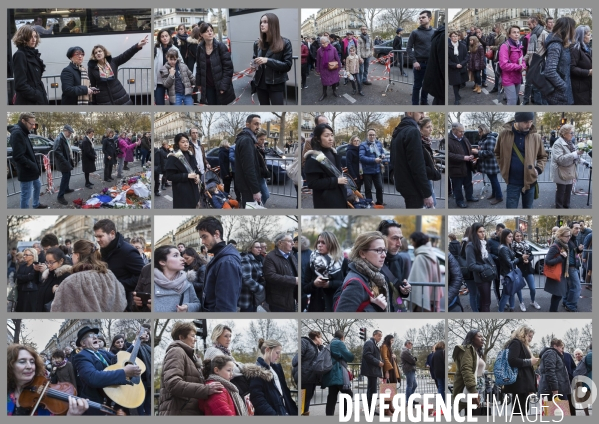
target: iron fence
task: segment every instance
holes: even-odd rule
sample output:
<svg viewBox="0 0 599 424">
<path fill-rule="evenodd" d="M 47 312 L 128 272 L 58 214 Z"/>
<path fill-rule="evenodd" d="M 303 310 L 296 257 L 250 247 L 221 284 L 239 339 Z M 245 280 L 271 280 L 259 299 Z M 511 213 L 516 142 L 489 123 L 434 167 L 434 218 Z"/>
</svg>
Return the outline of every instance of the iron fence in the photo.
<svg viewBox="0 0 599 424">
<path fill-rule="evenodd" d="M 386 87 L 385 92 L 387 92 L 390 86 L 396 83 L 406 84 L 413 85 L 413 78 L 409 77 L 409 74 L 404 71 L 404 65 L 406 69 L 408 66 L 409 58 L 406 51 L 396 50 L 390 50 L 393 55 L 391 59 L 391 66 L 389 72 L 389 76 L 388 83 Z"/>
<path fill-rule="evenodd" d="M 288 166 L 290 166 L 294 159 L 292 158 L 267 158 L 266 161 L 267 167 L 270 166 L 270 176 L 267 184 L 270 194 L 280 196 L 294 198 L 298 198 L 297 189 L 295 186 L 297 182 L 292 181 L 290 177 L 287 174 L 286 170 Z"/>
</svg>

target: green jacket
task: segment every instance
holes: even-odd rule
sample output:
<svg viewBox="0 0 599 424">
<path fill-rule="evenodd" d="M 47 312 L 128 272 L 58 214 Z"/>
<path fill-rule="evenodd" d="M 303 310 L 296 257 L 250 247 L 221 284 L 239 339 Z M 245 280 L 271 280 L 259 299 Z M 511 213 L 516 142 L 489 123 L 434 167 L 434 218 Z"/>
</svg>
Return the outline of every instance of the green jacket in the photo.
<svg viewBox="0 0 599 424">
<path fill-rule="evenodd" d="M 330 348 L 333 365 L 332 369 L 322 377 L 321 383 L 323 388 L 339 385 L 343 385 L 343 380 L 342 367 L 339 362 L 339 360 L 343 360 L 349 363 L 354 360 L 354 355 L 350 352 L 342 341 L 336 338 L 331 341 Z"/>
<path fill-rule="evenodd" d="M 457 366 L 454 382 L 454 387 L 453 392 L 454 396 L 463 392 L 465 387 L 469 393 L 477 393 L 476 384 L 476 375 L 478 356 L 473 346 L 471 345 L 461 346 L 463 345 L 457 345 L 454 349 L 452 357 Z"/>
</svg>

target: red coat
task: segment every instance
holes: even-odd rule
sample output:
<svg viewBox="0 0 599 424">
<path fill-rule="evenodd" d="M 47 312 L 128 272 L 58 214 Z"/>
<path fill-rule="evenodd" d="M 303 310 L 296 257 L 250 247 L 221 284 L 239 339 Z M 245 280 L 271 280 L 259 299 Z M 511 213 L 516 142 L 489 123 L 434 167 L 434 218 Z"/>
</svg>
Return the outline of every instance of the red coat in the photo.
<svg viewBox="0 0 599 424">
<path fill-rule="evenodd" d="M 301 43 L 301 64 L 307 64 L 308 62 L 308 58 L 310 54 L 308 47 L 303 43 Z"/>
<path fill-rule="evenodd" d="M 198 404 L 201 411 L 204 411 L 204 415 L 209 416 L 235 416 L 237 415 L 234 403 L 232 398 L 228 391 L 225 389 L 220 393 L 213 394 L 207 399 L 199 399 Z M 208 384 L 214 382 L 214 380 L 209 380 L 205 383 Z"/>
</svg>

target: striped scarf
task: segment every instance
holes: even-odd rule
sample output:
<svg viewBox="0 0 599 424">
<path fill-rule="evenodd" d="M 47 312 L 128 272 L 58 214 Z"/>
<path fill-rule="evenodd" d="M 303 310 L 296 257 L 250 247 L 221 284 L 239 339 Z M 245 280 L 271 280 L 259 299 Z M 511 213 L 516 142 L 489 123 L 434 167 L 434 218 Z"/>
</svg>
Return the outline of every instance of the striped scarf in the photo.
<svg viewBox="0 0 599 424">
<path fill-rule="evenodd" d="M 246 406 L 245 402 L 241 396 L 240 396 L 238 388 L 234 384 L 218 375 L 214 374 L 210 374 L 206 382 L 213 381 L 221 383 L 225 389 L 230 395 L 234 403 L 237 416 L 249 416 Z"/>
<path fill-rule="evenodd" d="M 73 65 L 80 71 L 81 77 L 81 85 L 86 87 L 89 88 L 90 84 L 90 83 L 87 70 L 83 65 L 79 66 L 75 64 Z M 78 105 L 88 105 L 89 103 L 89 97 L 91 97 L 87 94 L 82 95 L 78 96 Z"/>
</svg>

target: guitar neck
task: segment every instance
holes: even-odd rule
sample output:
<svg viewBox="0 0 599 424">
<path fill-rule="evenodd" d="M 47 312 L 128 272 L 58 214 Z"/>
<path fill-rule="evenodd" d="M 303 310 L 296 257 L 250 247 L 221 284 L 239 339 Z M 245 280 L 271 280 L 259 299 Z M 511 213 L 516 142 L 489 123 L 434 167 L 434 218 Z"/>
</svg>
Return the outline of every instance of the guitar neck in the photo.
<svg viewBox="0 0 599 424">
<path fill-rule="evenodd" d="M 140 348 L 141 342 L 141 333 L 142 335 L 141 331 L 136 337 L 133 350 L 132 350 L 129 361 L 130 363 L 135 364 L 136 359 Z"/>
<path fill-rule="evenodd" d="M 66 393 L 53 389 L 49 388 L 45 391 L 44 395 L 53 398 L 57 399 L 62 400 L 68 403 L 69 401 L 69 397 L 72 397 L 76 399 L 84 399 L 79 397 L 70 395 Z M 87 400 L 89 407 L 93 409 L 99 410 L 107 414 L 115 416 L 116 412 L 110 408 L 97 402 Z M 34 392 L 38 392 L 38 386 L 34 386 L 29 389 Z"/>
</svg>

